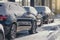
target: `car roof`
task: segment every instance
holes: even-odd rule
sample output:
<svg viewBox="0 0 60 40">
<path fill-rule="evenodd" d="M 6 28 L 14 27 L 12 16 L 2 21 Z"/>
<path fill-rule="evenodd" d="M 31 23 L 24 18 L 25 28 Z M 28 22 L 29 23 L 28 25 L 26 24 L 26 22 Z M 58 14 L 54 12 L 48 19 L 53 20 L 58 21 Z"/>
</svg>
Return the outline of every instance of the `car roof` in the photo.
<svg viewBox="0 0 60 40">
<path fill-rule="evenodd" d="M 20 12 L 22 14 L 26 12 L 26 10 L 22 7 L 20 7 L 18 3 L 12 2 L 1 2 L 0 4 L 4 5 L 2 6 L 4 7 L 0 7 L 0 11 L 2 11 L 0 13 L 3 14 L 7 13 L 8 12 L 10 11 L 5 11 L 10 8 L 8 7 L 11 7 L 11 11 L 13 9 L 16 9 L 13 11 L 17 12 Z M 18 5 L 13 5 L 16 4 Z M 12 13 L 8 13 L 10 14 Z M 14 7 L 15 7 L 16 8 L 14 8 Z M 16 11 L 16 10 L 17 10 L 18 11 Z"/>
<path fill-rule="evenodd" d="M 22 6 L 25 7 L 31 8 L 33 6 Z"/>
<path fill-rule="evenodd" d="M 37 7 L 42 7 L 47 8 L 47 6 L 34 6 Z"/>
<path fill-rule="evenodd" d="M 34 7 L 30 6 L 22 6 L 25 8 L 29 8 L 25 10 L 35 14 L 36 15 L 37 15 L 37 11 Z"/>
</svg>

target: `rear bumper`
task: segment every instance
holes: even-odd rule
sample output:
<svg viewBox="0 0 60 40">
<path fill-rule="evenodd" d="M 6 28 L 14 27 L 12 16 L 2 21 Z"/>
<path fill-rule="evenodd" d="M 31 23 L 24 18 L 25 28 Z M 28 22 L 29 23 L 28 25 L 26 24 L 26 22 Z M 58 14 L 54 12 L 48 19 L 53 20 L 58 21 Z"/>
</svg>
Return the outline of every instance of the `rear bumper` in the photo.
<svg viewBox="0 0 60 40">
<path fill-rule="evenodd" d="M 5 35 L 7 35 L 9 33 L 11 26 L 11 24 L 7 24 L 4 22 L 0 21 L 0 24 L 4 25 L 3 26 Z"/>
</svg>

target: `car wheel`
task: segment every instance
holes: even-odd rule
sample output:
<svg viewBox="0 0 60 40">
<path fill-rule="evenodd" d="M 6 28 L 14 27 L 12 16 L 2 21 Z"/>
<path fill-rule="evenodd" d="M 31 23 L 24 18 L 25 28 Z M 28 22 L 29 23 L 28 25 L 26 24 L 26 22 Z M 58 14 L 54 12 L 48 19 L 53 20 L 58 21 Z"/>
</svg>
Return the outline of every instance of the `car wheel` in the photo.
<svg viewBox="0 0 60 40">
<path fill-rule="evenodd" d="M 37 22 L 36 21 L 32 21 L 31 24 L 31 29 L 29 30 L 29 34 L 33 34 L 37 33 L 36 28 L 37 30 Z"/>
<path fill-rule="evenodd" d="M 51 23 L 55 22 L 54 21 L 54 19 L 53 19 L 49 21 L 48 19 L 48 24 Z"/>
<path fill-rule="evenodd" d="M 52 24 L 54 22 L 54 18 L 51 22 Z"/>
<path fill-rule="evenodd" d="M 5 40 L 4 35 L 4 34 L 0 32 L 0 40 Z"/>
<path fill-rule="evenodd" d="M 13 40 L 15 37 L 16 39 L 16 37 L 17 25 L 16 24 L 12 24 L 11 27 L 9 35 L 8 33 L 9 37 L 8 40 Z"/>
<path fill-rule="evenodd" d="M 48 19 L 47 21 L 44 21 L 44 24 L 48 24 L 49 23 Z"/>
</svg>

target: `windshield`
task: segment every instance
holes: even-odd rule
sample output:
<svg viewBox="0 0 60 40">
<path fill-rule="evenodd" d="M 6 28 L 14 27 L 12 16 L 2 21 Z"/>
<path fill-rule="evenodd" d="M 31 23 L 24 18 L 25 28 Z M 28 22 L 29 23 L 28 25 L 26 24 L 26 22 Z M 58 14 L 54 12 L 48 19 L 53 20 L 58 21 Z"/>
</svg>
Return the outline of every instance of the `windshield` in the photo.
<svg viewBox="0 0 60 40">
<path fill-rule="evenodd" d="M 26 11 L 29 11 L 29 8 L 28 7 L 24 7 Z"/>
<path fill-rule="evenodd" d="M 38 12 L 42 12 L 46 10 L 45 9 L 44 7 L 35 7 Z"/>
</svg>

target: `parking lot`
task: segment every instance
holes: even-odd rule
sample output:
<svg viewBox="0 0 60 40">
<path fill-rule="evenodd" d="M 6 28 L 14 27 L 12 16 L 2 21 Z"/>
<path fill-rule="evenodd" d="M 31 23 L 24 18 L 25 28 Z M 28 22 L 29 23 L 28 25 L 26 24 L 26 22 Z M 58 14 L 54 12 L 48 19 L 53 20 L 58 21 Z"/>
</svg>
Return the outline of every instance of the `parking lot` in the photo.
<svg viewBox="0 0 60 40">
<path fill-rule="evenodd" d="M 31 34 L 31 35 L 27 32 L 29 31 L 22 31 L 17 34 L 17 38 L 14 40 L 59 40 L 60 36 L 59 38 L 60 32 L 60 16 L 58 15 L 56 15 L 54 23 L 46 24 L 42 25 L 42 26 L 37 28 L 38 33 L 34 34 Z"/>
</svg>

